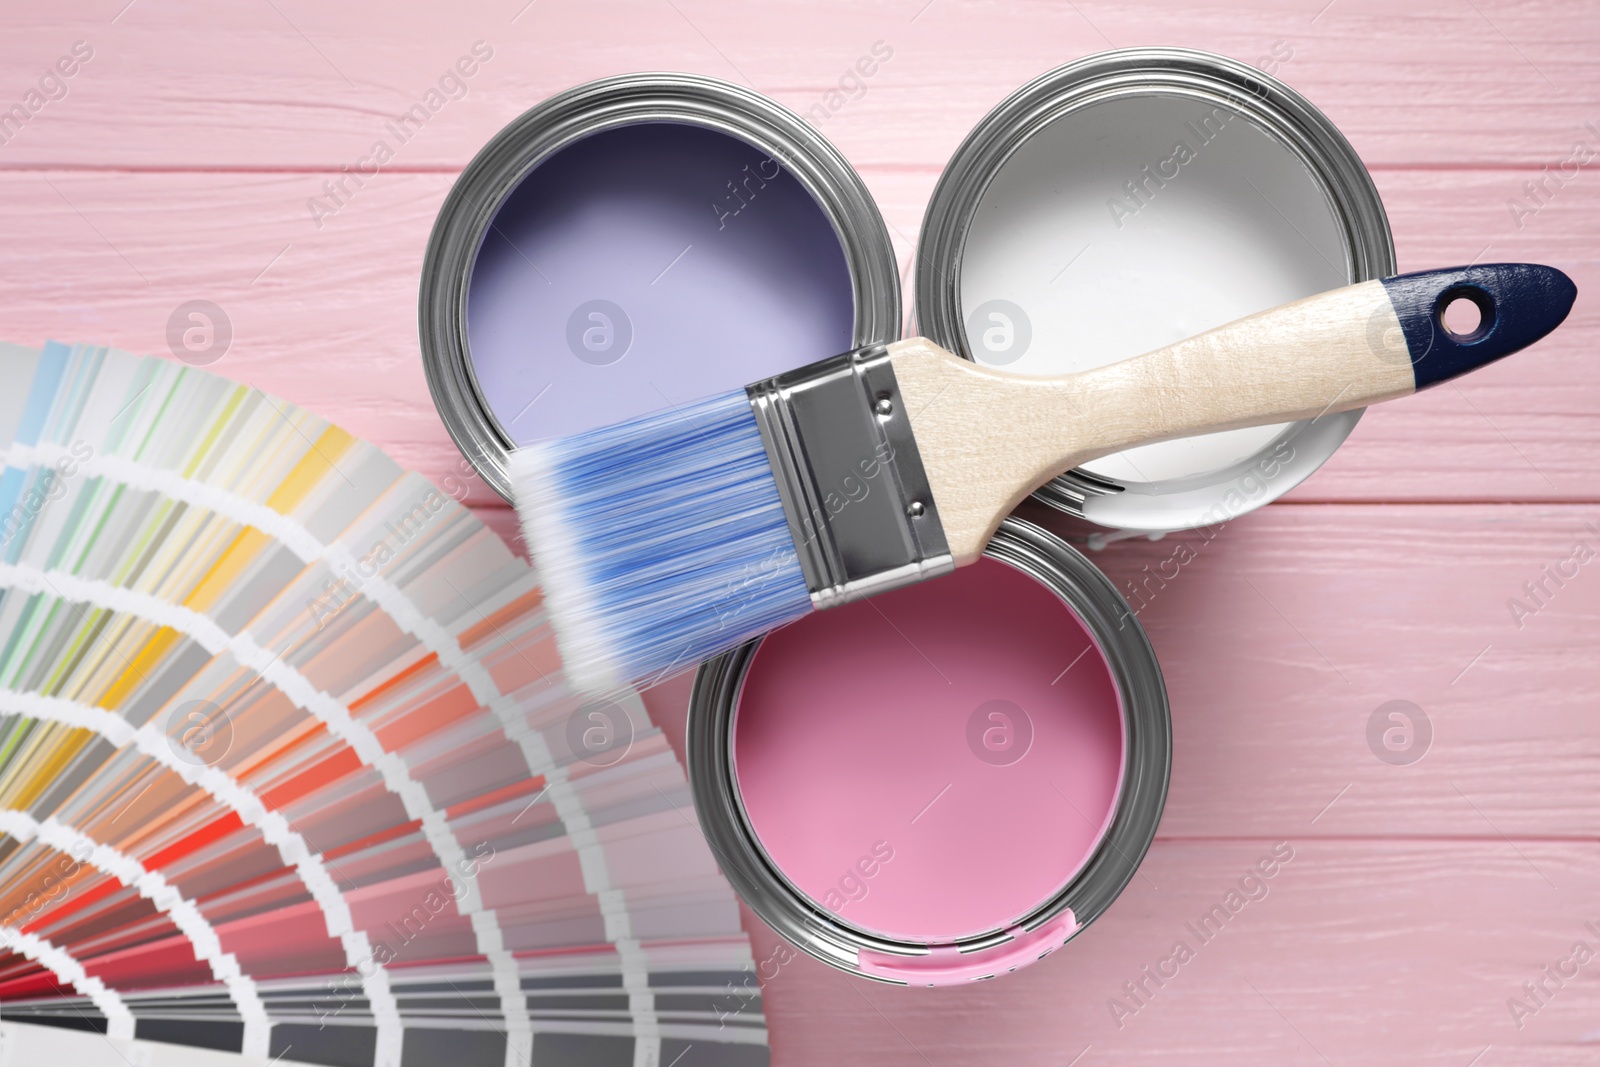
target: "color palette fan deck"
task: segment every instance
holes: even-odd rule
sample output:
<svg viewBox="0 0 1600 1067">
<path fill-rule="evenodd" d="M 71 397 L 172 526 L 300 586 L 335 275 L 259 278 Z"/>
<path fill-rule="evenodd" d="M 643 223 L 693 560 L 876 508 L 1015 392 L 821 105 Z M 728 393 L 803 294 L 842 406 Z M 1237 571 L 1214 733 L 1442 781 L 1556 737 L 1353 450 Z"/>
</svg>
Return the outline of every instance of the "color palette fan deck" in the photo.
<svg viewBox="0 0 1600 1067">
<path fill-rule="evenodd" d="M 0 1005 L 6 1018 L 315 1064 L 668 1063 L 693 1044 L 724 1065 L 766 1064 L 766 1034 L 737 903 L 694 822 L 683 769 L 636 694 L 587 705 L 565 687 L 534 572 L 458 501 L 327 421 L 258 391 L 183 365 L 93 347 L 49 345 L 42 351 L 0 346 L 0 712 Z"/>
</svg>

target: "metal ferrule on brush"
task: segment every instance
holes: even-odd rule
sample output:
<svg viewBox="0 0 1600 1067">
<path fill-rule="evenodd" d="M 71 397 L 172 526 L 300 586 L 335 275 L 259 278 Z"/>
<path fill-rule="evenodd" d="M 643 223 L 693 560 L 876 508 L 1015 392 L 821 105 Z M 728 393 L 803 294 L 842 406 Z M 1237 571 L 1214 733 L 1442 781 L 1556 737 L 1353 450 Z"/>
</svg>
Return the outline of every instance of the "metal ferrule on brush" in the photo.
<svg viewBox="0 0 1600 1067">
<path fill-rule="evenodd" d="M 848 353 L 749 386 L 747 391 L 785 511 L 814 607 L 825 608 L 952 571 L 954 564 L 886 348 L 880 344 Z"/>
</svg>

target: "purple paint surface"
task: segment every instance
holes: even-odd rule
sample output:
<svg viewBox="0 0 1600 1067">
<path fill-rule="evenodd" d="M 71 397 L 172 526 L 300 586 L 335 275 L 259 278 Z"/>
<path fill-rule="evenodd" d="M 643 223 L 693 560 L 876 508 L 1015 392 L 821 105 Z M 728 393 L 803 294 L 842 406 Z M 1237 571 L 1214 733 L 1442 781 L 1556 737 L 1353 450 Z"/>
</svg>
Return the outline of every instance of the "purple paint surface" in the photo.
<svg viewBox="0 0 1600 1067">
<path fill-rule="evenodd" d="M 490 410 L 515 444 L 569 434 L 730 389 L 825 358 L 852 346 L 854 306 L 850 272 L 832 224 L 805 186 L 757 148 L 732 136 L 688 124 L 645 123 L 608 130 L 575 142 L 535 168 L 502 205 L 480 247 L 468 293 L 468 342 L 475 375 Z"/>
<path fill-rule="evenodd" d="M 1122 708 L 1107 662 L 1072 608 L 1018 569 L 987 559 L 946 576 L 807 616 L 763 639 L 744 680 L 734 723 L 735 771 L 744 808 L 765 851 L 800 892 L 856 927 L 897 938 L 941 942 L 1010 926 L 1061 890 L 1092 857 L 1115 812 L 1124 761 Z"/>
</svg>

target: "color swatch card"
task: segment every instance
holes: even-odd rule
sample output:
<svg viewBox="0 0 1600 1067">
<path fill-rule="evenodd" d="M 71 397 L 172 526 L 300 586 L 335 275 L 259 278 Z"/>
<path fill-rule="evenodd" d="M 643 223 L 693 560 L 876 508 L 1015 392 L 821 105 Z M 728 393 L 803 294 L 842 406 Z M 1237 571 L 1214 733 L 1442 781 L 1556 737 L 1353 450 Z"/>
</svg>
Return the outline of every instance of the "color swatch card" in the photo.
<svg viewBox="0 0 1600 1067">
<path fill-rule="evenodd" d="M 187 366 L 98 348 L 0 349 L 0 817 L 0 1013 L 7 1019 L 305 1063 L 390 1067 L 427 1063 L 732 1067 L 767 1063 L 766 1032 L 738 907 L 695 822 L 683 769 L 636 694 L 586 703 L 567 690 L 533 571 L 451 496 L 325 420 L 264 394 Z"/>
</svg>

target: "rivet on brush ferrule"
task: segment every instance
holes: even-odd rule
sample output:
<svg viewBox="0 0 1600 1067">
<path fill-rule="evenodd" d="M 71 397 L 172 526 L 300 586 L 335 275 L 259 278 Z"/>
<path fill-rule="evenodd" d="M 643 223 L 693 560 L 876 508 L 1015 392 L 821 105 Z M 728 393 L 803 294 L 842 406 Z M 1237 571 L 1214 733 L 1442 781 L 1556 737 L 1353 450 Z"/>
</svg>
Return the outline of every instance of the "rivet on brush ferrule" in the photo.
<svg viewBox="0 0 1600 1067">
<path fill-rule="evenodd" d="M 748 391 L 814 606 L 827 607 L 953 570 L 954 564 L 886 348 L 878 344 L 751 385 Z"/>
</svg>

